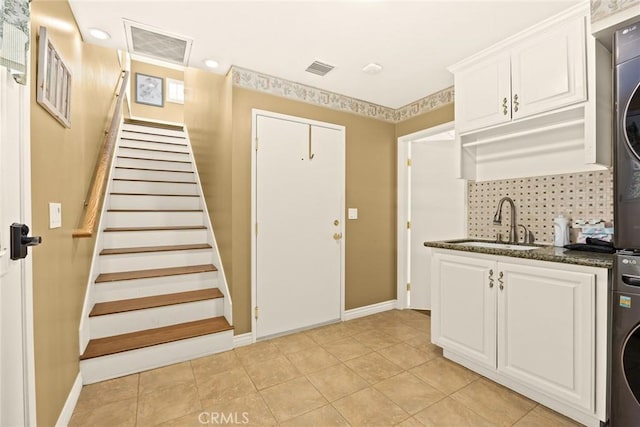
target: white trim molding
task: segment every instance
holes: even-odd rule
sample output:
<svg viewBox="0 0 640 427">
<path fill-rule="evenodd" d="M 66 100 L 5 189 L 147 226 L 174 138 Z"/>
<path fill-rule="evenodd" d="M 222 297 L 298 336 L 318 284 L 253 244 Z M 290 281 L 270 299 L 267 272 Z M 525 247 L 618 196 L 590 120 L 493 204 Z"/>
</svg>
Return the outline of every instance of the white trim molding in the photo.
<svg viewBox="0 0 640 427">
<path fill-rule="evenodd" d="M 454 90 L 453 86 L 440 91 L 418 100 L 398 109 L 383 106 L 299 83 L 238 67 L 234 65 L 231 70 L 233 86 L 244 88 L 332 109 L 351 113 L 386 122 L 397 123 L 450 104 L 454 102 Z"/>
<path fill-rule="evenodd" d="M 253 344 L 254 341 L 252 332 L 242 334 L 233 336 L 233 344 L 234 348 L 242 347 L 248 345 Z"/>
<path fill-rule="evenodd" d="M 382 312 L 391 310 L 396 309 L 397 300 L 390 300 L 366 306 L 356 308 L 348 310 L 345 310 L 343 317 L 343 321 L 347 321 L 371 315 Z"/>
<path fill-rule="evenodd" d="M 66 427 L 69 423 L 76 406 L 82 389 L 83 383 L 81 372 L 78 372 L 77 376 L 68 395 L 67 399 L 63 407 L 58 419 L 56 423 L 56 427 Z"/>
</svg>

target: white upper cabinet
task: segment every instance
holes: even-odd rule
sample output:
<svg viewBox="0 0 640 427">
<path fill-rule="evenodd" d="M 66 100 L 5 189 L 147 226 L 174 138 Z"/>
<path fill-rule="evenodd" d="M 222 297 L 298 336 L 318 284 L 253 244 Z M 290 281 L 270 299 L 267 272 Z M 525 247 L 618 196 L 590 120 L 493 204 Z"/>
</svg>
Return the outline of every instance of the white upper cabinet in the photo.
<svg viewBox="0 0 640 427">
<path fill-rule="evenodd" d="M 580 17 L 546 32 L 532 36 L 515 47 L 511 53 L 511 89 L 513 120 L 545 112 L 586 100 L 586 66 L 585 23 L 584 18 Z"/>
</svg>

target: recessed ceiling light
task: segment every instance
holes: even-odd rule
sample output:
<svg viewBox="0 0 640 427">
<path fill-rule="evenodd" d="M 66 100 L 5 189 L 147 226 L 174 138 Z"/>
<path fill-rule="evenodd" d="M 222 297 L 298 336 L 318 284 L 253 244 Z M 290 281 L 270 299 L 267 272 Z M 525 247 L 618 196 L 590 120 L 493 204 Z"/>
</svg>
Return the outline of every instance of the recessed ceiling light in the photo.
<svg viewBox="0 0 640 427">
<path fill-rule="evenodd" d="M 89 28 L 89 32 L 91 36 L 97 39 L 102 40 L 106 40 L 111 38 L 110 34 L 100 29 L 96 28 Z"/>
<path fill-rule="evenodd" d="M 204 63 L 207 67 L 212 68 L 217 68 L 219 65 L 220 64 L 216 61 L 212 59 L 208 59 L 204 61 Z"/>
<path fill-rule="evenodd" d="M 376 63 L 371 63 L 363 67 L 362 71 L 368 74 L 376 74 L 382 71 L 383 67 L 380 65 Z"/>
</svg>

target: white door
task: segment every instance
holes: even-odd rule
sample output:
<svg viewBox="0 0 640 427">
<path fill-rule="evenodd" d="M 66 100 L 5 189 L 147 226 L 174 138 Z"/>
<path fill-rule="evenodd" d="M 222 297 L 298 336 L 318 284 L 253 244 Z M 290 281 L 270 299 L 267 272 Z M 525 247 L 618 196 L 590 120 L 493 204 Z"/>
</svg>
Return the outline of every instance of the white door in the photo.
<svg viewBox="0 0 640 427">
<path fill-rule="evenodd" d="M 501 373 L 542 392 L 590 412 L 594 411 L 595 391 L 593 387 L 595 367 L 595 278 L 592 274 L 504 263 L 498 263 L 498 270 L 504 274 L 504 288 L 498 291 L 498 369 Z"/>
<path fill-rule="evenodd" d="M 34 408 L 28 406 L 32 396 L 32 379 L 27 373 L 34 361 L 26 356 L 30 353 L 32 336 L 31 329 L 31 267 L 30 254 L 27 260 L 14 261 L 10 259 L 10 243 L 9 226 L 13 223 L 24 223 L 30 221 L 30 182 L 28 122 L 29 103 L 28 94 L 28 87 L 18 85 L 4 67 L 0 67 L 0 267 L 0 426 L 18 426 L 35 424 L 33 413 Z"/>
<path fill-rule="evenodd" d="M 256 158 L 256 214 L 257 224 L 256 247 L 256 304 L 257 308 L 256 337 L 265 337 L 340 319 L 342 302 L 342 250 L 345 150 L 344 128 L 308 124 L 302 119 L 273 118 L 259 115 L 256 120 L 256 132 L 258 147 Z"/>
<path fill-rule="evenodd" d="M 512 99 L 513 119 L 520 118 L 561 107 L 586 100 L 586 61 L 585 28 L 584 18 L 581 17 L 529 39 L 512 51 L 511 59 L 512 75 Z"/>
<path fill-rule="evenodd" d="M 433 256 L 433 276 L 432 340 L 438 345 L 461 354 L 482 365 L 492 369 L 496 369 L 496 308 L 497 300 L 495 290 L 497 286 L 496 263 L 488 260 L 448 254 L 436 253 Z"/>
<path fill-rule="evenodd" d="M 466 181 L 454 177 L 455 151 L 455 143 L 449 132 L 420 140 L 411 142 L 410 149 L 411 165 L 409 169 L 410 175 L 410 202 L 409 215 L 411 226 L 409 230 L 410 240 L 410 257 L 409 280 L 411 284 L 409 307 L 416 309 L 431 309 L 430 286 L 430 256 L 424 245 L 424 241 L 432 241 L 462 238 L 466 236 Z M 448 140 L 443 138 L 449 136 Z"/>
<path fill-rule="evenodd" d="M 511 94 L 510 63 L 509 54 L 504 54 L 481 63 L 473 67 L 459 72 L 455 74 L 456 102 L 455 107 L 456 127 L 461 133 L 509 121 L 511 120 Z"/>
</svg>

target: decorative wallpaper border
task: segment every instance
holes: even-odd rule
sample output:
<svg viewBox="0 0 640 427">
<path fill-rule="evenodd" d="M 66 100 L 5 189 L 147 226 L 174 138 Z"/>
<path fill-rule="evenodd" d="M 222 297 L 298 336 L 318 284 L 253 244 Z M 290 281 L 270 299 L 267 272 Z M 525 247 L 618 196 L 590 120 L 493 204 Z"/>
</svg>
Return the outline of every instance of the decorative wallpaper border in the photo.
<svg viewBox="0 0 640 427">
<path fill-rule="evenodd" d="M 454 98 L 454 91 L 453 87 L 442 90 L 398 109 L 386 107 L 317 88 L 261 73 L 234 66 L 231 70 L 232 74 L 232 84 L 235 86 L 266 93 L 336 110 L 348 112 L 379 120 L 396 123 L 444 106 L 453 102 Z"/>
<path fill-rule="evenodd" d="M 591 0 L 591 22 L 595 22 L 622 11 L 634 5 L 634 4 L 638 4 L 638 0 Z"/>
</svg>

